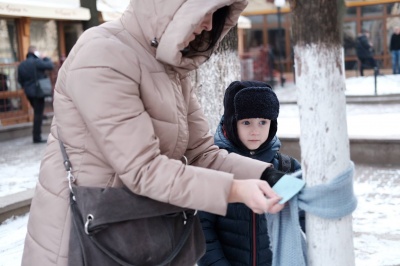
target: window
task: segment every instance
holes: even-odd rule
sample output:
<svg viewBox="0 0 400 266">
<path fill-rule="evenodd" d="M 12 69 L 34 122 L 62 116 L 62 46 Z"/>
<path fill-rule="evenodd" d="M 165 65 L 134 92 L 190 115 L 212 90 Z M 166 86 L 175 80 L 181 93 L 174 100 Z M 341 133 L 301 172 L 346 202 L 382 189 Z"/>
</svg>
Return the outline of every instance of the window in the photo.
<svg viewBox="0 0 400 266">
<path fill-rule="evenodd" d="M 382 16 L 383 14 L 383 5 L 371 5 L 369 6 L 365 6 L 361 7 L 361 13 L 362 17 L 375 16 Z"/>
<path fill-rule="evenodd" d="M 18 60 L 18 56 L 17 37 L 16 28 L 14 20 L 2 19 L 0 19 L 0 64 L 4 64 L 16 62 Z"/>
<path fill-rule="evenodd" d="M 384 54 L 383 39 L 384 38 L 383 33 L 383 20 L 369 20 L 367 21 L 362 21 L 362 29 L 367 29 L 370 33 L 370 40 L 373 46 L 374 51 L 374 55 L 382 55 Z"/>
<path fill-rule="evenodd" d="M 272 25 L 276 24 L 276 26 L 279 22 L 279 18 L 278 13 L 276 14 L 271 14 L 267 16 L 267 20 L 268 24 L 272 24 Z M 281 23 L 284 24 L 286 20 L 286 18 L 285 14 L 281 13 L 280 16 Z"/>
<path fill-rule="evenodd" d="M 268 29 L 268 35 L 269 47 L 271 48 L 274 58 L 280 58 L 285 59 L 286 57 L 285 44 L 285 29 L 280 29 L 276 28 L 278 29 Z"/>
<path fill-rule="evenodd" d="M 260 28 L 260 30 L 255 30 L 251 29 L 250 31 L 249 29 L 249 34 L 247 35 L 245 47 L 246 47 L 251 50 L 253 48 L 257 48 L 261 46 L 263 46 L 263 32 Z"/>
<path fill-rule="evenodd" d="M 48 21 L 40 20 L 32 20 L 30 26 L 30 37 L 31 45 L 35 45 L 41 53 L 41 54 L 46 56 L 52 59 L 52 61 L 57 62 L 59 61 L 58 37 L 57 26 L 56 22 L 53 20 L 46 20 Z"/>
<path fill-rule="evenodd" d="M 0 91 L 15 91 L 19 87 L 16 81 L 16 64 L 13 64 L 18 61 L 18 52 L 17 33 L 15 23 L 15 21 L 11 19 L 0 19 L 0 78 Z M 4 111 L 11 107 L 11 102 L 8 100 L 2 100 L 3 102 Z M 5 105 L 4 105 L 6 101 L 8 103 Z"/>
<path fill-rule="evenodd" d="M 69 23 L 64 25 L 64 34 L 66 53 L 68 53 L 64 56 L 67 56 L 78 39 L 83 32 L 83 27 L 81 23 L 75 23 L 77 22 L 73 23 Z"/>
<path fill-rule="evenodd" d="M 346 13 L 345 17 L 348 18 L 355 18 L 357 15 L 357 8 L 355 7 L 349 7 L 346 9 Z"/>
<path fill-rule="evenodd" d="M 400 15 L 400 3 L 395 3 L 391 4 L 387 4 L 387 9 L 386 7 L 387 13 L 388 15 L 392 16 L 396 15 Z M 398 18 L 398 22 L 400 22 L 399 19 Z"/>
<path fill-rule="evenodd" d="M 357 34 L 356 24 L 355 20 L 350 22 L 344 22 L 343 25 L 343 44 L 345 56 L 356 56 L 356 49 L 355 51 Z"/>
<path fill-rule="evenodd" d="M 249 16 L 247 17 L 251 20 L 252 26 L 253 27 L 257 25 L 262 27 L 263 23 L 263 20 L 264 16 L 260 15 L 256 15 L 258 16 Z"/>
</svg>

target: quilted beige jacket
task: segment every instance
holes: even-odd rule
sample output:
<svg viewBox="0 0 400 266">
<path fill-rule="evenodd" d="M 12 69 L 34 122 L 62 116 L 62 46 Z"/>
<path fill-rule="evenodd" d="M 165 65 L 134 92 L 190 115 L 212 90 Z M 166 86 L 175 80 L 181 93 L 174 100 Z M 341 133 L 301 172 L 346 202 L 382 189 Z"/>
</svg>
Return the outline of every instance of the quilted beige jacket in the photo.
<svg viewBox="0 0 400 266">
<path fill-rule="evenodd" d="M 208 57 L 183 58 L 180 52 L 184 47 L 183 43 L 206 14 L 226 5 L 231 5 L 231 13 L 224 30 L 224 34 L 235 25 L 239 15 L 247 4 L 247 0 L 163 0 L 132 0 L 121 19 L 87 30 L 79 39 L 60 70 L 55 88 L 54 103 L 54 116 L 46 150 L 41 164 L 39 178 L 31 208 L 23 256 L 22 265 L 46 266 L 51 265 L 67 265 L 70 223 L 69 190 L 58 140 L 57 127 L 66 147 L 78 185 L 106 187 L 126 185 L 135 193 L 176 205 L 224 215 L 227 207 L 227 199 L 233 179 L 258 178 L 269 164 L 221 151 L 215 146 L 202 110 L 190 86 L 189 71 L 197 68 Z M 149 44 L 155 37 L 160 41 L 157 49 Z M 190 165 L 186 166 L 180 160 L 185 154 Z"/>
</svg>

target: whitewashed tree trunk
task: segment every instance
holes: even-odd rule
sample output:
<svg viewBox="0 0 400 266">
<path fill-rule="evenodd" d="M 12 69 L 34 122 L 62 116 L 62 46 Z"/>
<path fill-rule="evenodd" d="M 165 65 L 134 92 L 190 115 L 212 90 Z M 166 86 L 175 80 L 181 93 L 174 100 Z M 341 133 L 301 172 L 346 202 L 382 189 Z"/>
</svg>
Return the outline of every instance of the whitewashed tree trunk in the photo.
<svg viewBox="0 0 400 266">
<path fill-rule="evenodd" d="M 350 158 L 349 143 L 347 131 L 344 60 L 341 38 L 341 12 L 342 0 L 328 0 L 322 1 L 318 0 L 298 1 L 292 0 L 292 29 L 293 29 L 297 93 L 300 118 L 301 135 L 300 140 L 303 174 L 308 186 L 326 183 L 347 169 L 350 164 Z M 307 214 L 306 226 L 308 246 L 308 265 L 313 266 L 350 266 L 355 264 L 352 227 L 352 216 L 350 215 L 341 219 L 333 220 L 324 219 Z"/>
<path fill-rule="evenodd" d="M 349 143 L 347 134 L 346 111 L 344 92 L 345 86 L 343 72 L 336 66 L 336 62 L 343 60 L 341 47 L 335 50 L 331 48 L 323 48 L 312 45 L 305 47 L 295 46 L 295 54 L 302 55 L 295 60 L 296 70 L 296 82 L 298 89 L 298 101 L 300 116 L 301 135 L 300 140 L 303 172 L 308 186 L 311 186 L 327 182 L 346 170 L 349 165 Z M 308 244 L 308 257 L 310 266 L 320 266 L 354 265 L 353 237 L 352 232 L 352 215 L 348 216 L 342 219 L 334 220 L 327 220 L 307 214 L 307 223 L 306 227 Z"/>
<path fill-rule="evenodd" d="M 201 105 L 210 125 L 210 133 L 214 134 L 223 113 L 223 99 L 225 90 L 232 81 L 240 80 L 240 63 L 237 50 L 237 29 L 233 28 L 224 39 L 222 43 L 218 49 L 205 64 L 192 74 L 192 85 L 194 86 Z"/>
</svg>

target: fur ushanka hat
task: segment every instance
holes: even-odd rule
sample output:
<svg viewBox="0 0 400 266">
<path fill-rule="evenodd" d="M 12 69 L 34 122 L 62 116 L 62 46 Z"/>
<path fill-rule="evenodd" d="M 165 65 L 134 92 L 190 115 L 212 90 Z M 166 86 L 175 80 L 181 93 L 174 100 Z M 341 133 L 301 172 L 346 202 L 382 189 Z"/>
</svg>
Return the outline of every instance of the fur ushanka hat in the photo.
<svg viewBox="0 0 400 266">
<path fill-rule="evenodd" d="M 271 120 L 271 124 L 268 138 L 261 146 L 260 148 L 267 144 L 275 137 L 277 130 L 277 120 L 279 113 L 279 101 L 276 95 L 268 84 L 264 82 L 254 81 L 236 81 L 231 83 L 225 92 L 224 101 L 224 114 L 223 129 L 226 137 L 236 146 L 242 149 L 248 150 L 247 149 L 240 140 L 237 133 L 237 121 L 242 119 L 251 118 L 263 118 Z"/>
</svg>

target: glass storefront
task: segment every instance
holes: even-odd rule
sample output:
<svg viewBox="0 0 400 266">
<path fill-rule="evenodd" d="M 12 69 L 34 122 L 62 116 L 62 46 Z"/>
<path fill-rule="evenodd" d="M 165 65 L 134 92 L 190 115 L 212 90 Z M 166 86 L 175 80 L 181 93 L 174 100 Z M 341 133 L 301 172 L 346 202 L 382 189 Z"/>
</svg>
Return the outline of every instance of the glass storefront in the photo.
<svg viewBox="0 0 400 266">
<path fill-rule="evenodd" d="M 368 6 L 365 6 L 361 7 L 361 16 L 364 17 L 382 16 L 383 14 L 384 5 L 372 5 Z"/>
<path fill-rule="evenodd" d="M 361 28 L 366 30 L 370 32 L 370 40 L 372 44 L 374 50 L 374 54 L 377 55 L 383 55 L 384 53 L 383 40 L 384 40 L 383 31 L 383 20 L 366 20 L 361 22 Z"/>
<path fill-rule="evenodd" d="M 345 57 L 345 70 L 356 70 L 358 66 L 357 62 L 356 45 L 357 38 L 363 29 L 370 31 L 370 40 L 373 45 L 375 58 L 381 68 L 390 68 L 390 54 L 388 50 L 389 41 L 395 25 L 400 25 L 400 3 L 389 3 L 385 4 L 380 4 L 356 6 L 347 6 L 343 24 L 343 45 Z M 253 16 L 247 16 L 252 22 L 252 28 L 246 31 L 245 36 L 244 51 L 257 56 L 263 56 L 262 60 L 265 60 L 266 53 L 268 59 L 274 60 L 273 64 L 273 71 L 278 71 L 277 61 L 284 62 L 284 71 L 292 71 L 293 60 L 292 53 L 292 46 L 290 34 L 290 14 L 286 13 L 282 14 L 281 19 L 281 28 L 279 28 L 278 17 L 278 13 Z M 254 64 L 255 68 L 260 64 Z M 255 63 L 258 60 L 254 59 Z"/>
<path fill-rule="evenodd" d="M 17 34 L 15 21 L 11 19 L 0 19 L 0 64 L 4 64 L 13 63 L 18 60 L 18 55 Z"/>
<path fill-rule="evenodd" d="M 16 24 L 13 19 L 9 19 L 1 18 L 0 21 L 0 91 L 14 91 L 19 87 L 16 81 L 16 63 L 18 60 L 18 50 L 17 35 Z M 0 104 L 4 110 L 8 110 L 11 106 L 12 103 L 8 100 L 2 99 Z"/>
<path fill-rule="evenodd" d="M 57 24 L 55 20 L 31 20 L 30 29 L 30 44 L 36 46 L 40 52 L 42 56 L 46 56 L 52 59 L 53 62 L 59 62 L 58 34 L 57 29 Z"/>
<path fill-rule="evenodd" d="M 71 22 L 69 23 L 64 25 L 64 35 L 65 43 L 66 55 L 63 56 L 68 56 L 68 55 L 72 48 L 75 44 L 78 39 L 83 32 L 83 27 L 82 23 L 76 23 Z"/>
</svg>

